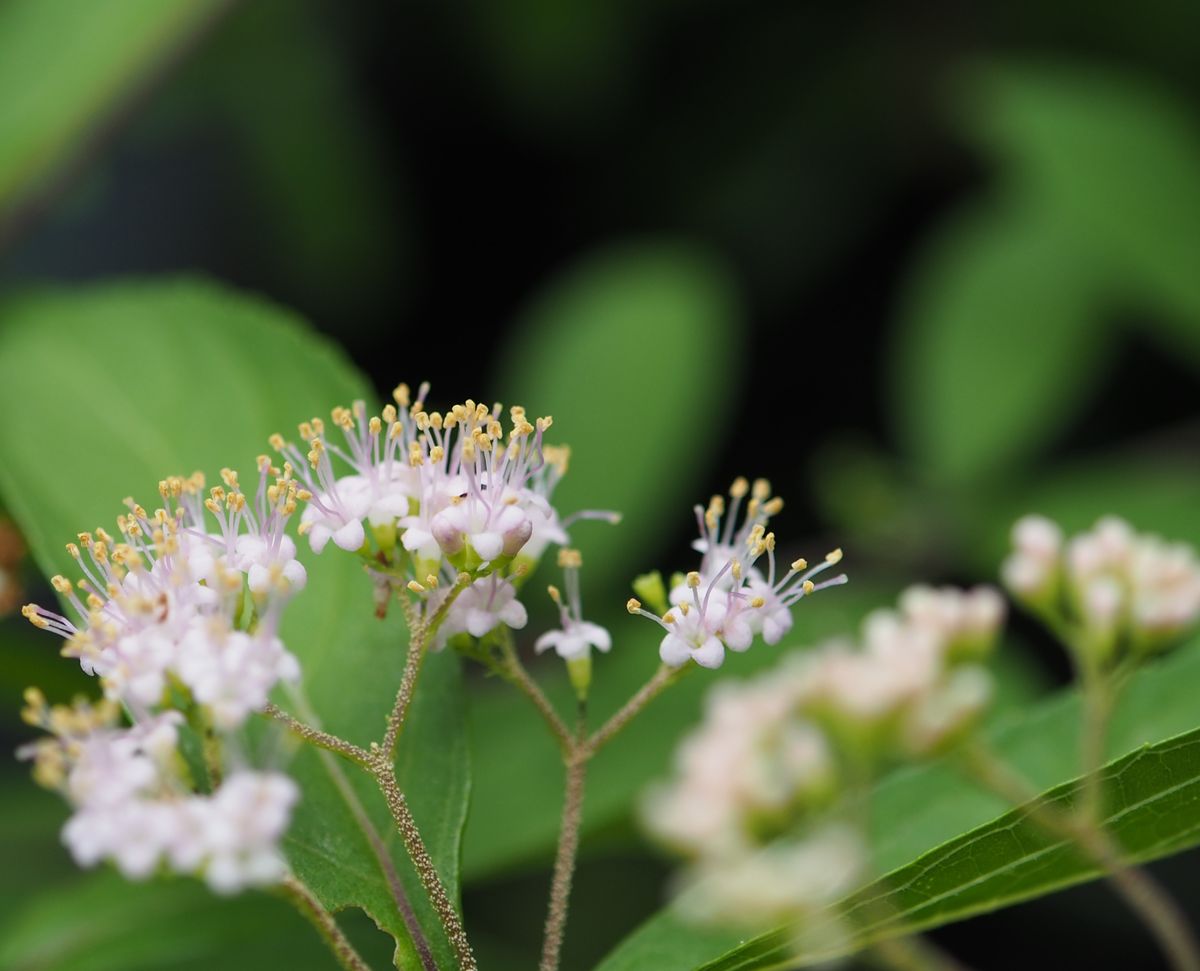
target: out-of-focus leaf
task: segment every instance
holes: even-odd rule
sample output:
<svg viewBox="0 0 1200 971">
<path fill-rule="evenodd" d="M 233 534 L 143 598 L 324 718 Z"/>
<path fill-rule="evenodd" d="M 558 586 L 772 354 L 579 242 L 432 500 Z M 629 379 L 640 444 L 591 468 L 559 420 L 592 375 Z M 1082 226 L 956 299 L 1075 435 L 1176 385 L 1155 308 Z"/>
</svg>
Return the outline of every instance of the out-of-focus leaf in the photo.
<svg viewBox="0 0 1200 971">
<path fill-rule="evenodd" d="M 132 885 L 110 870 L 77 879 L 7 910 L 0 924 L 0 965 L 11 971 L 206 971 L 216 966 L 231 971 L 248 971 L 268 967 L 285 967 L 299 971 L 333 971 L 338 965 L 302 918 L 281 901 L 254 892 L 233 899 L 217 898 L 196 882 L 177 880 Z M 356 919 L 351 936 L 368 961 L 388 960 L 386 938 Z"/>
<path fill-rule="evenodd" d="M 1005 167 L 1007 178 L 1036 205 L 1051 213 L 1106 260 L 1117 286 L 1155 312 L 1150 320 L 1200 362 L 1200 276 L 1195 269 L 1200 243 L 1200 119 L 1169 91 L 1138 77 L 1078 66 L 1024 63 L 997 66 L 978 72 L 964 120 Z"/>
<path fill-rule="evenodd" d="M 890 890 L 888 901 L 898 916 L 885 927 L 870 925 L 852 943 L 856 948 L 880 935 L 936 926 L 1044 894 L 1097 875 L 1082 858 L 1021 820 L 990 793 L 979 790 L 944 762 L 898 772 L 878 785 L 873 808 L 876 862 Z M 1134 858 L 1153 859 L 1200 843 L 1195 806 L 1200 790 L 1200 743 L 1194 699 L 1200 679 L 1200 641 L 1194 641 L 1174 655 L 1135 676 L 1114 719 L 1107 746 L 1115 760 L 1106 769 L 1107 824 Z M 600 967 L 612 971 L 654 966 L 662 971 L 729 971 L 791 967 L 828 959 L 828 954 L 793 957 L 781 934 L 766 935 L 742 945 L 735 933 L 694 933 L 669 908 L 634 932 Z M 1070 799 L 1078 769 L 1080 707 L 1077 693 L 1073 689 L 1029 708 L 990 734 L 995 750 L 1051 799 Z M 883 890 L 875 886 L 849 899 L 852 906 Z"/>
<path fill-rule="evenodd" d="M 891 393 L 900 431 L 920 471 L 938 485 L 976 481 L 1029 456 L 1068 424 L 1093 388 L 1110 341 L 1097 313 L 1096 289 L 1100 272 L 1089 251 L 1035 210 L 1008 200 L 968 212 L 947 226 L 923 256 L 903 304 Z"/>
<path fill-rule="evenodd" d="M 557 840 L 563 771 L 556 746 L 527 702 L 505 685 L 485 684 L 472 693 L 470 718 L 474 793 L 478 804 L 489 810 L 471 815 L 464 843 L 464 878 L 471 882 L 548 859 Z M 628 823 L 639 793 L 649 781 L 666 773 L 681 733 L 698 721 L 703 698 L 716 681 L 707 671 L 695 670 L 668 691 L 597 756 L 589 769 L 583 832 L 590 837 Z M 853 633 L 866 612 L 894 601 L 894 589 L 858 580 L 805 603 L 797 610 L 796 629 L 781 648 L 759 644 L 746 654 L 729 654 L 720 677 L 741 677 L 776 663 L 787 648 L 813 645 L 828 637 Z M 624 702 L 657 667 L 658 627 L 621 614 L 609 623 L 615 640 L 612 653 L 597 659 L 590 694 L 595 725 Z M 997 665 L 998 707 L 1025 704 L 1045 690 L 1042 680 L 1022 657 L 1015 655 Z M 563 676 L 541 677 L 563 711 L 569 711 L 571 694 Z"/>
<path fill-rule="evenodd" d="M 228 4 L 228 0 L 110 0 L 101 4 L 71 0 L 10 0 L 0 6 L 0 89 L 6 93 L 0 104 L 0 238 L 15 210 L 45 188 L 135 94 L 184 51 L 189 42 Z"/>
<path fill-rule="evenodd" d="M 630 560 L 628 551 L 634 538 L 660 535 L 663 521 L 685 522 L 692 504 L 704 500 L 704 470 L 711 464 L 732 409 L 722 406 L 739 391 L 742 353 L 736 335 L 741 312 L 728 268 L 711 254 L 690 245 L 659 242 L 620 246 L 591 255 L 556 281 L 521 315 L 493 381 L 502 401 L 524 403 L 534 415 L 552 414 L 556 422 L 548 438 L 572 446 L 571 470 L 554 496 L 557 508 L 568 513 L 583 508 L 616 509 L 625 517 L 619 527 L 581 525 L 576 532 L 585 557 L 585 580 L 590 588 L 604 588 L 616 571 L 627 571 L 629 579 L 645 565 Z M 652 555 L 640 541 L 637 548 Z"/>
<path fill-rule="evenodd" d="M 155 496 L 157 480 L 168 473 L 251 464 L 268 434 L 369 392 L 365 384 L 335 348 L 310 332 L 294 316 L 262 301 L 204 284 L 178 282 L 113 285 L 64 295 L 38 294 L 11 299 L 0 308 L 0 406 L 24 420 L 5 425 L 0 487 L 44 571 L 74 573 L 61 544 L 78 530 L 113 521 L 123 495 Z M 328 555 L 308 560 L 310 587 L 286 612 L 282 635 L 305 669 L 304 691 L 327 727 L 361 744 L 381 735 L 402 666 L 403 628 L 398 618 L 376 622 L 367 583 L 353 557 Z M 305 749 L 291 768 L 304 792 L 286 848 L 298 873 L 330 909 L 360 906 L 397 940 L 398 956 L 416 960 L 403 920 L 340 779 L 344 775 L 364 808 L 363 818 L 394 849 L 393 824 L 382 799 L 360 772 L 327 761 Z M 415 702 L 398 767 L 418 822 L 428 828 L 428 847 L 453 892 L 468 783 L 456 660 L 449 656 L 430 662 L 423 697 Z M 451 953 L 405 855 L 392 854 L 436 954 L 447 961 Z"/>
</svg>

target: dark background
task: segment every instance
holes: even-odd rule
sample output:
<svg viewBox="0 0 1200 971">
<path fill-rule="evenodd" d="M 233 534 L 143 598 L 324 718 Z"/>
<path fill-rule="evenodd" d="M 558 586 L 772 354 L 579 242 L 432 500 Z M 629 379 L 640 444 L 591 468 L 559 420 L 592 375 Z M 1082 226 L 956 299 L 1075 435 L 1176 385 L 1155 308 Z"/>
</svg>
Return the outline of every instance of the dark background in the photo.
<svg viewBox="0 0 1200 971">
<path fill-rule="evenodd" d="M 701 496 L 753 465 L 787 493 L 792 532 L 836 532 L 881 574 L 903 561 L 911 575 L 968 582 L 981 573 L 965 549 L 977 535 L 944 523 L 934 510 L 1002 515 L 979 495 L 1087 459 L 1118 473 L 1193 457 L 1197 445 L 1195 355 L 1160 337 L 1165 318 L 1196 322 L 1173 307 L 1111 291 L 1089 305 L 1081 346 L 1104 345 L 1097 359 L 1083 352 L 1061 371 L 1062 409 L 1048 408 L 1039 442 L 951 485 L 928 474 L 905 432 L 896 363 L 920 317 L 914 279 L 940 278 L 938 247 L 962 212 L 1011 204 L 1011 158 L 988 147 L 989 103 L 979 80 L 990 70 L 1098 73 L 1135 92 L 1148 85 L 1193 122 L 1200 107 L 1200 4 L 1153 2 L 1130 6 L 1075 2 L 798 4 L 611 0 L 320 4 L 263 0 L 238 6 L 114 119 L 65 176 L 55 176 L 10 219 L 0 269 L 4 286 L 196 270 L 292 307 L 339 341 L 382 390 L 427 378 L 454 397 L 490 394 L 510 327 L 536 293 L 589 254 L 636 240 L 680 240 L 700 245 L 727 266 L 741 299 L 738 341 L 745 357 L 713 391 L 714 405 L 733 410 L 738 432 L 722 442 Z M 941 931 L 937 938 L 977 967 L 1156 967 L 1144 940 L 1102 888 L 1088 887 Z M 657 897 L 664 867 L 641 856 L 593 857 L 580 876 L 571 960 L 586 967 Z M 492 883 L 468 893 L 465 911 L 501 938 L 536 940 L 544 873 Z M 1066 667 L 1034 628 L 1017 623 L 1034 667 L 1049 681 L 1065 679 Z M 1196 900 L 1195 854 L 1162 864 L 1161 874 L 1187 902 Z M 631 878 L 642 888 L 614 919 L 587 922 Z M 689 521 L 653 539 L 672 563 L 687 547 Z M 1015 368 L 1045 352 L 1036 327 Z M 1133 165 L 1125 182 L 1161 181 L 1156 172 Z M 2 746 L 13 748 L 25 732 L 6 720 Z M 975 326 L 1006 328 L 982 313 Z M 1195 185 L 1166 185 L 1189 199 Z M 1050 299 L 1045 329 L 1057 326 Z"/>
</svg>

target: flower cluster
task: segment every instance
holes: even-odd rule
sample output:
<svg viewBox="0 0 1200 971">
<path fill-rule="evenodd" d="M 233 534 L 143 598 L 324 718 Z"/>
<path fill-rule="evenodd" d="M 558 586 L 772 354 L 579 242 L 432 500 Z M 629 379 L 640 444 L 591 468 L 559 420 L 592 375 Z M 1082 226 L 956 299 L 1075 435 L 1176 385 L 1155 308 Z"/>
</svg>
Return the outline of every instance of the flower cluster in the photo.
<svg viewBox="0 0 1200 971">
<path fill-rule="evenodd" d="M 861 647 L 835 641 L 816 651 L 789 655 L 776 669 L 745 682 L 718 685 L 709 695 L 703 723 L 676 750 L 674 779 L 650 789 L 643 806 L 643 823 L 656 838 L 694 860 L 684 877 L 683 909 L 697 918 L 733 924 L 786 918 L 801 923 L 848 891 L 865 870 L 864 836 L 836 818 L 842 797 L 853 797 L 865 774 L 891 759 L 929 757 L 955 743 L 977 720 L 990 696 L 990 679 L 980 663 L 990 651 L 1004 616 L 1003 601 L 995 590 L 912 587 L 901 596 L 897 610 L 875 611 L 863 624 Z"/>
<path fill-rule="evenodd" d="M 286 866 L 277 848 L 299 793 L 294 783 L 279 773 L 234 772 L 211 794 L 195 794 L 178 747 L 182 713 L 169 709 L 125 728 L 117 727 L 118 705 L 107 699 L 95 707 L 81 701 L 72 706 L 48 707 L 41 694 L 31 689 L 26 696 L 25 720 L 52 733 L 21 753 L 34 759 L 37 781 L 62 793 L 75 811 L 63 830 L 63 839 L 76 860 L 85 867 L 110 859 L 127 878 L 142 879 L 165 867 L 177 873 L 201 873 L 211 888 L 222 894 L 276 882 L 286 874 Z"/>
<path fill-rule="evenodd" d="M 628 601 L 628 610 L 658 622 L 665 632 L 659 648 L 663 663 L 677 668 L 692 660 L 706 668 L 720 668 L 727 650 L 746 651 L 759 634 L 767 644 L 777 644 L 792 628 L 791 608 L 803 598 L 825 588 L 846 583 L 845 574 L 818 582 L 813 579 L 841 560 L 842 552 L 836 549 L 812 568 L 803 558 L 791 562 L 785 572 L 777 567 L 775 534 L 766 530 L 767 522 L 782 509 L 783 499 L 772 497 L 769 482 L 760 478 L 751 485 L 745 478 L 738 478 L 730 488 L 728 506 L 723 496 L 713 496 L 707 508 L 697 505 L 695 509 L 701 537 L 692 545 L 701 555 L 700 568 L 674 582 L 669 595 L 669 610 L 664 603 L 662 617 L 644 609 L 638 599 Z"/>
<path fill-rule="evenodd" d="M 1004 581 L 1016 597 L 1045 619 L 1076 650 L 1082 650 L 1101 664 L 1162 650 L 1200 618 L 1200 560 L 1191 546 L 1136 532 L 1127 522 L 1113 516 L 1100 519 L 1091 530 L 1067 539 L 1058 525 L 1041 516 L 1027 516 L 1016 523 L 1012 531 L 1013 551 L 1003 566 Z"/>
<path fill-rule="evenodd" d="M 318 554 L 332 540 L 337 547 L 364 554 L 376 581 L 381 612 L 398 586 L 421 596 L 424 619 L 440 618 L 435 648 L 464 633 L 478 639 L 500 627 L 523 628 L 528 616 L 517 596 L 520 579 L 551 544 L 566 545 L 570 523 L 582 517 L 618 521 L 616 514 L 588 511 L 563 519 L 551 503 L 554 489 L 568 468 L 569 449 L 545 444 L 542 438 L 553 422 L 549 416 L 530 422 L 523 407 L 510 407 L 506 434 L 500 405 L 489 407 L 469 399 L 442 412 L 425 408 L 428 385 L 420 386 L 415 399 L 402 383 L 379 415 L 369 415 L 363 402 L 332 410 L 331 423 L 340 432 L 337 443 L 329 439 L 327 422 L 317 417 L 298 426 L 304 448 L 274 434 L 270 444 L 294 467 L 305 486 L 308 504 L 301 517 L 300 531 Z"/>
<path fill-rule="evenodd" d="M 262 455 L 254 499 L 243 494 L 235 471 L 222 470 L 222 484 L 205 493 L 202 475 L 160 481 L 161 507 L 151 513 L 129 498 L 128 512 L 117 519 L 119 539 L 100 528 L 66 546 L 83 575 L 76 585 L 62 575 L 51 580 L 74 618 L 30 604 L 22 612 L 33 624 L 65 638 L 64 654 L 78 659 L 85 672 L 99 678 L 106 701 L 98 707 L 48 708 L 35 693 L 27 711 L 28 720 L 55 735 L 29 749 L 37 761 L 36 777 L 64 792 L 75 811 L 63 834 L 74 856 L 83 866 L 111 858 L 129 876 L 143 876 L 164 864 L 179 872 L 201 872 L 217 890 L 276 880 L 282 872 L 275 844 L 285 828 L 297 790 L 282 776 L 240 769 L 202 795 L 178 749 L 186 721 L 220 733 L 231 733 L 265 705 L 276 683 L 299 679 L 299 665 L 277 635 L 282 610 L 307 579 L 285 527 L 306 494 L 294 479 L 290 467 L 276 468 Z M 115 723 L 117 708 L 125 708 L 133 724 L 122 728 Z"/>
</svg>

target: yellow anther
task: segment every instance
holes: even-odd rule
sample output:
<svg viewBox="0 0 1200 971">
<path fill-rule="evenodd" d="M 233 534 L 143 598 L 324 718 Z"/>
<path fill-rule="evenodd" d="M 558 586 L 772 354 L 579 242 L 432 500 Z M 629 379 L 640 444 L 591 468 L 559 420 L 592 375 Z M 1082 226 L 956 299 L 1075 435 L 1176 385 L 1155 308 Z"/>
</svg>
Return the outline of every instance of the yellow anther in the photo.
<svg viewBox="0 0 1200 971">
<path fill-rule="evenodd" d="M 749 491 L 749 482 L 745 477 L 740 476 L 735 479 L 730 488 L 729 493 L 732 498 L 737 499 L 743 498 Z"/>
<path fill-rule="evenodd" d="M 815 584 L 810 580 L 805 580 L 802 585 L 803 594 L 807 595 L 811 594 L 815 589 Z"/>
<path fill-rule="evenodd" d="M 782 509 L 784 504 L 783 499 L 779 497 L 775 497 L 766 502 L 762 508 L 763 513 L 769 517 L 776 516 Z"/>
<path fill-rule="evenodd" d="M 662 618 L 663 623 L 668 624 L 673 624 L 676 619 L 672 612 L 667 612 Z"/>
<path fill-rule="evenodd" d="M 52 585 L 57 592 L 61 594 L 65 594 L 71 592 L 72 588 L 71 582 L 65 577 L 61 575 L 55 575 L 51 580 Z"/>
<path fill-rule="evenodd" d="M 769 481 L 764 478 L 759 478 L 754 481 L 751 491 L 752 496 L 760 502 L 764 502 L 770 495 L 771 489 Z"/>
<path fill-rule="evenodd" d="M 689 588 L 695 589 L 699 587 L 701 582 L 701 576 L 699 572 L 695 571 L 692 571 L 687 574 L 687 584 Z"/>
<path fill-rule="evenodd" d="M 753 608 L 762 608 L 765 604 L 765 599 L 760 596 L 752 598 L 749 605 Z"/>
<path fill-rule="evenodd" d="M 92 545 L 92 538 L 91 534 L 85 532 L 77 533 L 77 538 L 81 546 L 86 549 Z"/>
<path fill-rule="evenodd" d="M 835 564 L 841 561 L 843 557 L 843 552 L 841 548 L 838 548 L 826 554 L 825 561 L 830 564 Z"/>
<path fill-rule="evenodd" d="M 439 580 L 437 576 L 430 573 L 425 579 L 425 584 L 428 588 L 433 589 L 437 588 L 439 585 Z"/>
<path fill-rule="evenodd" d="M 387 404 L 381 411 L 382 419 L 386 424 L 390 425 L 396 422 L 398 418 L 398 413 L 396 407 L 391 404 Z"/>
<path fill-rule="evenodd" d="M 49 627 L 49 623 L 45 618 L 41 616 L 35 604 L 27 604 L 21 607 L 21 615 L 36 627 L 44 629 Z"/>
<path fill-rule="evenodd" d="M 65 547 L 70 556 L 78 560 L 81 556 L 79 547 L 73 543 L 68 543 Z"/>
<path fill-rule="evenodd" d="M 790 567 L 792 571 L 801 572 L 808 568 L 808 564 L 805 558 L 799 558 L 791 563 Z"/>
<path fill-rule="evenodd" d="M 411 580 L 407 585 L 407 589 L 418 594 L 426 593 L 426 588 L 416 580 Z"/>
<path fill-rule="evenodd" d="M 554 603 L 561 606 L 562 602 L 561 594 L 558 588 L 553 585 L 548 585 L 547 590 L 548 594 Z M 626 607 L 632 612 L 637 609 L 636 607 L 630 608 L 630 604 L 637 604 L 636 600 L 630 600 Z"/>
<path fill-rule="evenodd" d="M 553 424 L 553 420 L 552 416 L 546 416 L 537 419 L 536 424 L 537 431 L 543 432 L 550 428 Z"/>
<path fill-rule="evenodd" d="M 410 404 L 410 391 L 409 386 L 405 383 L 401 383 L 393 389 L 392 395 L 397 405 L 401 408 L 408 408 Z"/>
<path fill-rule="evenodd" d="M 298 489 L 295 494 L 296 499 L 305 502 L 311 501 L 313 495 L 311 491 L 306 489 Z"/>
<path fill-rule="evenodd" d="M 735 580 L 740 580 L 742 577 L 742 563 L 736 558 L 731 561 L 731 574 Z"/>
<path fill-rule="evenodd" d="M 626 604 L 626 608 L 629 613 L 634 614 L 638 613 L 641 610 L 642 606 L 641 602 L 635 598 L 630 598 Z"/>
<path fill-rule="evenodd" d="M 679 605 L 679 608 L 685 618 L 688 616 L 690 611 L 690 605 L 686 602 Z"/>
<path fill-rule="evenodd" d="M 268 439 L 268 443 L 275 451 L 282 451 L 284 447 L 285 442 L 281 434 L 277 433 L 273 433 Z"/>
<path fill-rule="evenodd" d="M 430 460 L 434 462 L 439 463 L 445 458 L 445 449 L 439 445 L 433 447 L 430 452 Z"/>
<path fill-rule="evenodd" d="M 571 548 L 561 548 L 558 553 L 557 561 L 559 568 L 580 568 L 582 565 L 582 557 L 579 550 Z"/>
</svg>

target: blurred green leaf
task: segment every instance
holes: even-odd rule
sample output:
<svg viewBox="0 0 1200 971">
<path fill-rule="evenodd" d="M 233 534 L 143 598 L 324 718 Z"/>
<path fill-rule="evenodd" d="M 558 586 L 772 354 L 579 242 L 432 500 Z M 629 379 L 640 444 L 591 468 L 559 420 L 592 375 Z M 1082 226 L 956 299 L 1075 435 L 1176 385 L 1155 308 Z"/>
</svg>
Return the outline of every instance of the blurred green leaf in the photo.
<svg viewBox="0 0 1200 971">
<path fill-rule="evenodd" d="M 991 66 L 976 72 L 964 117 L 966 126 L 1001 163 L 1012 186 L 1073 231 L 1075 237 L 1102 255 L 1127 299 L 1132 298 L 1155 312 L 1150 321 L 1200 362 L 1200 275 L 1196 271 L 1196 256 L 1200 248 L 1200 121 L 1193 110 L 1167 90 L 1142 78 L 1084 66 L 1034 62 Z"/>
<path fill-rule="evenodd" d="M 1109 347 L 1109 335 L 1098 314 L 1096 290 L 1101 272 L 1089 253 L 1036 210 L 1008 199 L 966 212 L 946 226 L 920 260 L 903 303 L 891 396 L 900 431 L 920 472 L 939 484 L 972 482 L 1029 457 L 1039 446 L 1045 445 L 1073 419 L 1094 388 Z"/>
<path fill-rule="evenodd" d="M 945 762 L 899 771 L 879 784 L 872 809 L 877 868 L 885 873 L 891 903 L 900 914 L 893 925 L 866 928 L 853 946 L 869 943 L 873 935 L 932 927 L 1035 897 L 1096 876 L 1094 869 L 1074 853 L 1027 824 L 991 794 L 978 789 Z M 1200 843 L 1200 827 L 1194 809 L 1200 786 L 1200 743 L 1194 699 L 1200 679 L 1200 641 L 1193 641 L 1174 655 L 1137 674 L 1115 716 L 1108 741 L 1107 819 L 1111 830 L 1136 860 L 1160 857 Z M 744 971 L 800 965 L 790 954 L 781 931 L 743 944 L 735 933 L 688 929 L 668 908 L 629 937 L 600 967 L 605 971 L 649 967 L 670 971 L 702 967 L 709 971 Z M 1051 799 L 1069 799 L 1078 773 L 1080 708 L 1078 694 L 1073 689 L 1018 713 L 991 733 L 993 749 Z M 876 886 L 848 899 L 852 906 L 881 889 Z M 805 964 L 829 959 L 830 954 L 805 956 Z"/>
<path fill-rule="evenodd" d="M 555 494 L 555 507 L 567 513 L 583 508 L 616 509 L 625 517 L 618 527 L 582 524 L 575 531 L 585 556 L 584 582 L 590 589 L 603 588 L 622 570 L 622 585 L 646 565 L 632 562 L 627 551 L 632 540 L 660 534 L 664 516 L 685 524 L 692 504 L 705 499 L 705 476 L 734 410 L 723 405 L 738 393 L 742 376 L 739 297 L 726 264 L 702 249 L 681 243 L 653 242 L 612 247 L 591 255 L 557 279 L 521 314 L 492 382 L 502 401 L 524 403 L 534 415 L 552 414 L 556 422 L 549 439 L 572 445 L 571 469 Z"/>
<path fill-rule="evenodd" d="M 0 307 L 0 406 L 25 418 L 4 428 L 0 488 L 44 571 L 74 573 L 61 542 L 77 531 L 114 520 L 123 495 L 154 496 L 158 479 L 169 473 L 250 465 L 271 432 L 370 392 L 341 354 L 290 314 L 263 301 L 196 282 L 117 284 L 65 294 L 42 293 L 13 298 Z M 399 618 L 376 622 L 370 590 L 354 557 L 309 558 L 310 592 L 296 599 L 285 615 L 283 637 L 304 666 L 304 689 L 327 727 L 362 744 L 381 734 L 402 666 L 404 635 Z M 305 750 L 292 767 L 304 793 L 287 846 L 296 870 L 331 910 L 360 905 L 396 940 L 402 954 L 415 961 L 407 932 L 360 821 L 365 818 L 390 848 L 396 845 L 390 813 L 365 776 Z M 429 849 L 453 891 L 469 783 L 456 660 L 449 656 L 430 662 L 423 697 L 415 702 L 398 767 L 418 821 L 426 826 Z M 443 961 L 450 952 L 405 855 L 395 852 L 394 859 L 425 929 Z M 357 816 L 349 790 L 366 807 Z"/>
<path fill-rule="evenodd" d="M 189 43 L 228 5 L 228 0 L 108 0 L 102 4 L 77 0 L 9 0 L 0 6 L 0 89 L 6 93 L 0 104 L 0 237 L 15 210 L 63 174 L 65 166 L 102 132 L 103 126 L 159 73 L 183 53 Z"/>
</svg>

